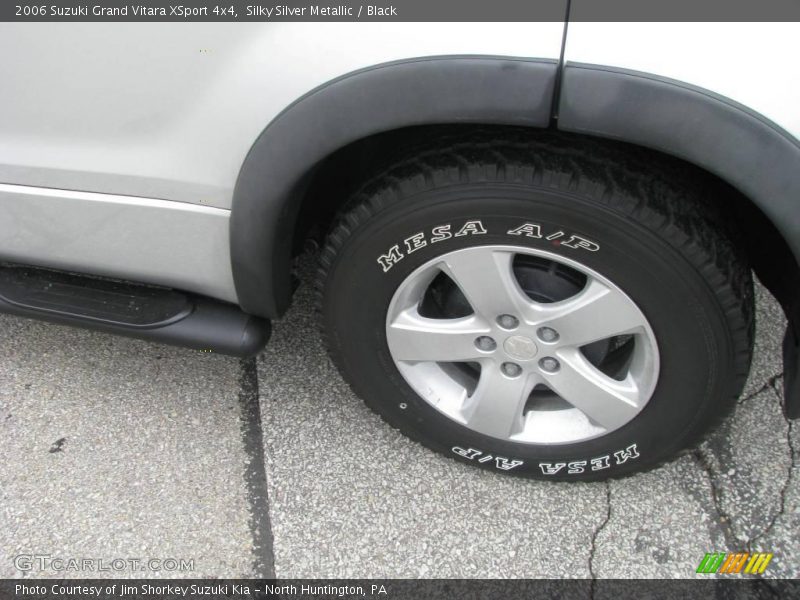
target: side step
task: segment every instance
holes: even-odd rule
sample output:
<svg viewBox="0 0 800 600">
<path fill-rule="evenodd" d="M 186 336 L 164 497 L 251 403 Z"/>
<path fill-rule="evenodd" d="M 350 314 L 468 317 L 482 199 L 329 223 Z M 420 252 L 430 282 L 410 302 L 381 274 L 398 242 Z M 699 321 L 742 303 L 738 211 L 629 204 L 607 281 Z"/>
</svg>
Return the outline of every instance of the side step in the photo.
<svg viewBox="0 0 800 600">
<path fill-rule="evenodd" d="M 169 289 L 22 266 L 0 265 L 0 312 L 58 323 L 88 328 L 121 335 L 235 356 L 253 356 L 268 342 L 271 329 L 270 322 L 244 313 L 236 306 L 211 299 L 186 294 Z"/>
</svg>

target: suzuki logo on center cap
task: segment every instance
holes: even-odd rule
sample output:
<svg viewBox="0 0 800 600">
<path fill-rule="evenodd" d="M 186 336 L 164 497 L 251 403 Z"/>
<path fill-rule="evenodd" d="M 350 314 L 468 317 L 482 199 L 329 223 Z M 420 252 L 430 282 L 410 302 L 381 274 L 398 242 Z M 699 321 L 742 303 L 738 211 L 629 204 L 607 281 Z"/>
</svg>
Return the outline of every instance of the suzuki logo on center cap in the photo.
<svg viewBox="0 0 800 600">
<path fill-rule="evenodd" d="M 530 360 L 534 358 L 538 351 L 537 345 L 528 337 L 516 335 L 506 339 L 503 346 L 506 353 L 510 357 L 520 361 Z"/>
</svg>

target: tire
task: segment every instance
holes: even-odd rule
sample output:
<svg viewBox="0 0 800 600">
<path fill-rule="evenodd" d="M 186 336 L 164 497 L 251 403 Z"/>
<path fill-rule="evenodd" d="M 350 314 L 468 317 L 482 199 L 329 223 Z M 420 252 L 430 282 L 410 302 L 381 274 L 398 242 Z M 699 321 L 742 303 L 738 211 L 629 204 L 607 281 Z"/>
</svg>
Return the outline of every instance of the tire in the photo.
<svg viewBox="0 0 800 600">
<path fill-rule="evenodd" d="M 447 139 L 396 162 L 365 184 L 346 205 L 324 244 L 317 281 L 320 320 L 330 355 L 356 394 L 393 427 L 430 448 L 468 464 L 498 472 L 552 480 L 599 480 L 651 468 L 689 449 L 733 407 L 749 369 L 753 336 L 753 290 L 749 266 L 730 240 L 736 234 L 720 209 L 719 190 L 690 168 L 659 155 L 635 154 L 625 146 L 544 134 L 532 140 L 522 131 Z"/>
</svg>

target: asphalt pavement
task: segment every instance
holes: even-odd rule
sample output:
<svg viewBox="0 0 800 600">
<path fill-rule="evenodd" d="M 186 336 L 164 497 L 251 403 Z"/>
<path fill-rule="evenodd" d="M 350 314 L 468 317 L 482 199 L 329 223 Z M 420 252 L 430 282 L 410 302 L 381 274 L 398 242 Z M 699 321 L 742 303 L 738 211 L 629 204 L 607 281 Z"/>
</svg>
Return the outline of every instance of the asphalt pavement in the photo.
<svg viewBox="0 0 800 600">
<path fill-rule="evenodd" d="M 474 469 L 430 452 L 387 426 L 354 396 L 328 359 L 317 331 L 310 288 L 306 283 L 299 289 L 291 312 L 275 326 L 272 342 L 255 360 L 242 360 L 0 315 L 0 577 L 473 577 L 692 577 L 705 552 L 762 551 L 775 553 L 765 577 L 800 577 L 800 426 L 784 420 L 780 406 L 782 313 L 764 289 L 758 289 L 757 343 L 751 377 L 732 417 L 698 450 L 651 472 L 607 483 L 585 484 L 528 481 Z"/>
</svg>

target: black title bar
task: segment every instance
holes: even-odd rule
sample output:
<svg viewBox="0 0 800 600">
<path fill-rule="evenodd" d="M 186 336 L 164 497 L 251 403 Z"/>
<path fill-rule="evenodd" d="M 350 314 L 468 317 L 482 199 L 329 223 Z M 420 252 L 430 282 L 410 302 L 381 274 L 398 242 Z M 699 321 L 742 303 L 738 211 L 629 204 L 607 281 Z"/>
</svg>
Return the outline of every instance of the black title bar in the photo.
<svg viewBox="0 0 800 600">
<path fill-rule="evenodd" d="M 252 0 L 190 0 L 186 2 L 162 0 L 43 0 L 3 0 L 0 4 L 0 21 L 27 21 L 174 22 L 271 22 L 381 21 L 386 22 L 487 22 L 521 21 L 526 22 L 563 21 L 567 13 L 568 0 L 373 0 L 366 2 L 347 0 L 330 1 L 286 0 L 275 2 Z M 573 0 L 569 3 L 570 21 L 800 21 L 800 0 Z"/>
</svg>

